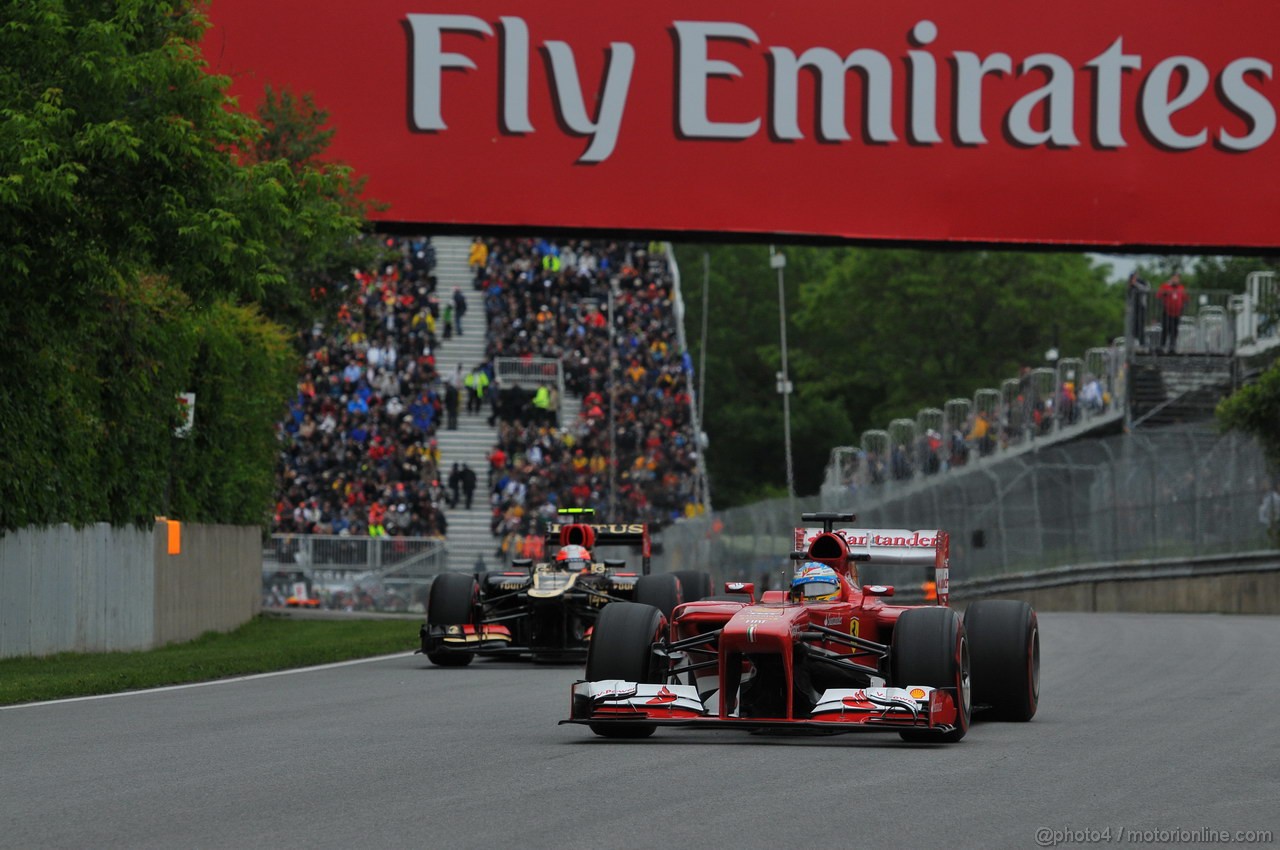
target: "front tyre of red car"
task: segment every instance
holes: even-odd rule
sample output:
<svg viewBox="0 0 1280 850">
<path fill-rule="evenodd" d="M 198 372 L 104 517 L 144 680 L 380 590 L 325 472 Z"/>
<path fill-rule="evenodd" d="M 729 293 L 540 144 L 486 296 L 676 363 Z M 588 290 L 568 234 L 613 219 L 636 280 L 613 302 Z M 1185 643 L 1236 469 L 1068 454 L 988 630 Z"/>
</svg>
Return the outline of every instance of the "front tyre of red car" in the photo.
<svg viewBox="0 0 1280 850">
<path fill-rule="evenodd" d="M 969 604 L 964 617 L 965 629 L 969 639 L 972 662 L 973 692 L 974 705 L 987 708 L 980 716 L 984 719 L 1025 722 L 1033 718 L 1038 708 L 1040 663 L 1040 650 L 1037 614 L 1028 603 L 1012 600 L 982 600 Z"/>
<path fill-rule="evenodd" d="M 957 721 L 952 731 L 941 733 L 926 729 L 903 730 L 899 733 L 904 741 L 951 743 L 960 741 L 969 729 L 971 715 L 969 647 L 963 623 L 955 611 L 944 607 L 929 607 L 906 610 L 897 621 L 890 651 L 890 685 L 895 687 L 926 686 L 946 691 L 954 698 L 957 706 Z"/>
<path fill-rule="evenodd" d="M 593 631 L 586 664 L 585 676 L 588 681 L 621 680 L 640 683 L 662 683 L 665 679 L 665 673 L 653 648 L 656 641 L 660 640 L 666 621 L 661 611 L 651 605 L 625 602 L 612 602 L 602 609 Z M 603 724 L 588 724 L 595 734 L 610 738 L 642 738 L 651 735 L 656 728 L 651 724 Z"/>
<path fill-rule="evenodd" d="M 474 623 L 478 591 L 474 576 L 462 573 L 443 573 L 435 578 L 431 584 L 427 610 L 427 626 L 461 626 Z M 470 664 L 474 656 L 472 652 L 451 651 L 437 648 L 424 628 L 422 632 L 423 650 L 429 660 L 437 666 L 458 667 Z"/>
</svg>

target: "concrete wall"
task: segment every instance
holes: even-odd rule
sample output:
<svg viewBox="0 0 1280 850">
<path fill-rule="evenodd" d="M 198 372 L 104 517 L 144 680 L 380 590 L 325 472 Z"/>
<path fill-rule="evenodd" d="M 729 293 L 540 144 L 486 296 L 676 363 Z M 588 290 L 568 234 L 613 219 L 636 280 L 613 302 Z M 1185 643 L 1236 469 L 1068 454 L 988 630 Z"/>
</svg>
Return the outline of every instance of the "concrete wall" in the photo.
<svg viewBox="0 0 1280 850">
<path fill-rule="evenodd" d="M 183 545 L 180 555 L 167 555 L 168 523 L 161 522 L 151 531 L 98 524 L 77 530 L 65 524 L 43 529 L 25 529 L 0 537 L 0 657 L 38 656 L 67 651 L 87 652 L 146 649 L 197 636 L 206 630 L 230 630 L 249 620 L 258 611 L 261 579 L 260 531 L 255 527 L 182 525 Z"/>
<path fill-rule="evenodd" d="M 1039 611 L 1069 611 L 1258 614 L 1280 614 L 1280 572 L 1250 572 L 1232 574 L 1122 581 L 1093 581 L 1075 584 L 998 593 L 982 598 L 1009 598 L 1027 601 Z"/>
<path fill-rule="evenodd" d="M 155 646 L 192 639 L 208 631 L 229 631 L 249 621 L 261 609 L 262 561 L 261 531 L 256 527 L 181 524 L 182 550 L 178 555 L 167 555 L 167 523 L 158 522 L 154 542 L 155 583 L 154 602 Z"/>
</svg>

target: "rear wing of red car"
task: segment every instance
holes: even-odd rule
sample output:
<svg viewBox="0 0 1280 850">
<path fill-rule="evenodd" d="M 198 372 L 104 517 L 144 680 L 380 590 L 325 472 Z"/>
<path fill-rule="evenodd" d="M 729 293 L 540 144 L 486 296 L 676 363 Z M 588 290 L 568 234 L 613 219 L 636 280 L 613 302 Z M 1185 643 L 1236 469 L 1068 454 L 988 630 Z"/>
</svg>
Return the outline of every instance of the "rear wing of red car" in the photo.
<svg viewBox="0 0 1280 850">
<path fill-rule="evenodd" d="M 652 548 L 648 524 L 641 523 L 605 524 L 574 523 L 550 524 L 545 535 L 546 546 L 582 545 L 590 549 L 599 546 L 617 546 L 640 547 L 642 556 L 642 570 L 644 575 L 649 575 Z"/>
<path fill-rule="evenodd" d="M 939 604 L 948 605 L 949 589 L 949 534 L 941 530 L 870 529 L 862 528 L 831 528 L 830 532 L 843 540 L 848 548 L 851 561 L 881 565 L 934 567 L 936 588 Z M 807 553 L 814 540 L 825 532 L 823 526 L 794 528 L 794 550 Z"/>
</svg>

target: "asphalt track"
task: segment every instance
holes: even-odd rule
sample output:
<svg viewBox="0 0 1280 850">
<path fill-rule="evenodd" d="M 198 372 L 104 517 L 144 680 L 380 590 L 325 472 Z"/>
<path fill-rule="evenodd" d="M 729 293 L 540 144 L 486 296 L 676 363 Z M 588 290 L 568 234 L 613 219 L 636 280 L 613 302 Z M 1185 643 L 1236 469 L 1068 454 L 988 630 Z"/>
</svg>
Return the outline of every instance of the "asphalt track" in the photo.
<svg viewBox="0 0 1280 850">
<path fill-rule="evenodd" d="M 0 709 L 0 848 L 672 848 L 1035 847 L 1052 841 L 1054 829 L 1087 839 L 1106 830 L 1272 830 L 1272 846 L 1280 841 L 1280 618 L 1165 615 L 1042 614 L 1043 667 L 1041 711 L 1029 724 L 979 724 L 957 745 L 907 745 L 893 736 L 867 734 L 820 738 L 751 735 L 721 730 L 666 730 L 643 742 L 609 742 L 581 726 L 559 726 L 577 668 L 483 661 L 461 669 L 439 669 L 417 655 L 199 687 Z M 1145 843 L 1140 831 L 1136 840 L 1102 841 L 1119 847 Z"/>
</svg>

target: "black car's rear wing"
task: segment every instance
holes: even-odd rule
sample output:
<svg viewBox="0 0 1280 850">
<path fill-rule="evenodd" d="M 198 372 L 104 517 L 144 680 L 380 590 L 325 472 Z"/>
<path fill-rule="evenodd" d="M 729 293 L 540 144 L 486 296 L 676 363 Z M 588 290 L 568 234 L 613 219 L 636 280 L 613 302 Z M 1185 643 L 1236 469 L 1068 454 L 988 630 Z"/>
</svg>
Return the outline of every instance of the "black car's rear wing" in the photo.
<svg viewBox="0 0 1280 850">
<path fill-rule="evenodd" d="M 552 524 L 547 530 L 545 540 L 547 546 L 581 545 L 590 549 L 596 546 L 619 546 L 640 547 L 642 556 L 642 572 L 646 575 L 650 574 L 651 540 L 647 524 L 641 523 L 608 524 L 580 523 Z"/>
</svg>

